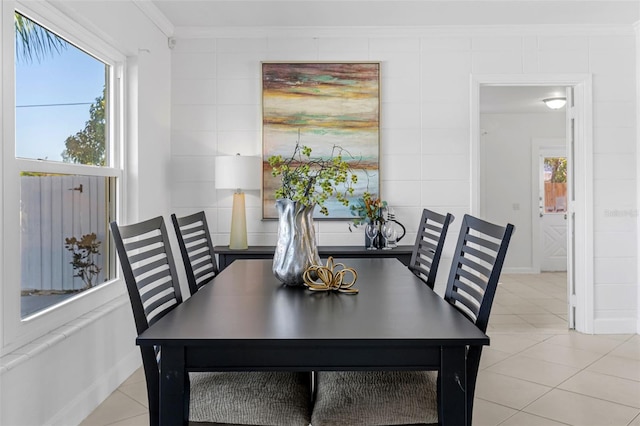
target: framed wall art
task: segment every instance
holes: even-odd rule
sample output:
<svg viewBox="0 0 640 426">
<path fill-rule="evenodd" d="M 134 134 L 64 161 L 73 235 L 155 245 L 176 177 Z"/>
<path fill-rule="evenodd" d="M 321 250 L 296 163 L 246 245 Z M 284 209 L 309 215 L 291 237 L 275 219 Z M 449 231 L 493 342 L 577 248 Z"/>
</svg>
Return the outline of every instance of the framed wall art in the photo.
<svg viewBox="0 0 640 426">
<path fill-rule="evenodd" d="M 351 199 L 360 198 L 365 191 L 379 195 L 380 95 L 380 62 L 262 62 L 263 199 L 263 219 L 277 219 L 274 194 L 281 178 L 272 176 L 268 158 L 273 155 L 281 155 L 285 158 L 292 155 L 297 142 L 312 149 L 311 158 L 329 158 L 334 147 L 341 147 L 346 153 L 343 158 L 359 178 Z M 330 213 L 327 217 L 315 211 L 314 218 L 353 219 L 350 209 L 333 198 L 324 203 Z"/>
</svg>

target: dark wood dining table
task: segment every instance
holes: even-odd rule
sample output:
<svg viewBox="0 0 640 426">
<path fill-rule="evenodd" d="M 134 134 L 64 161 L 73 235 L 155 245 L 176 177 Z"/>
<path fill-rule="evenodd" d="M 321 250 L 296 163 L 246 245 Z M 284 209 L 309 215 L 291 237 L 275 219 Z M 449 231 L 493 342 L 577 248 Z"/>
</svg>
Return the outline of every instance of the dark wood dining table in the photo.
<svg viewBox="0 0 640 426">
<path fill-rule="evenodd" d="M 185 385 L 188 371 L 267 371 L 412 370 L 439 370 L 441 379 L 438 391 L 440 396 L 439 419 L 444 426 L 469 424 L 466 409 L 466 370 L 465 357 L 467 345 L 489 345 L 489 338 L 453 307 L 433 291 L 396 259 L 371 258 L 367 259 L 343 259 L 344 264 L 357 270 L 357 296 L 332 292 L 313 292 L 303 287 L 285 287 L 273 276 L 271 260 L 236 260 L 213 280 L 136 338 L 139 345 L 158 345 L 161 349 L 160 374 L 160 419 L 162 426 L 184 424 L 184 408 L 189 396 Z"/>
</svg>

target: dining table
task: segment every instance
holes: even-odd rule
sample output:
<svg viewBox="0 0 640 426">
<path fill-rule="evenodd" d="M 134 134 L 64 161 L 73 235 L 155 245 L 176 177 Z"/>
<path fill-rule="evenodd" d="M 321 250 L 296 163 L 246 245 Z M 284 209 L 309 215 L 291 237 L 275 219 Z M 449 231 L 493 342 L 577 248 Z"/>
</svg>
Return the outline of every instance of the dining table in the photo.
<svg viewBox="0 0 640 426">
<path fill-rule="evenodd" d="M 469 425 L 470 413 L 466 413 L 466 349 L 468 345 L 489 345 L 489 338 L 460 312 L 430 288 L 397 259 L 389 258 L 334 259 L 357 272 L 357 280 L 352 288 L 358 288 L 357 295 L 331 291 L 313 291 L 303 286 L 284 286 L 272 273 L 272 261 L 263 259 L 237 260 L 224 269 L 216 278 L 151 326 L 137 337 L 137 345 L 160 347 L 160 424 L 165 425 L 187 424 L 185 409 L 188 405 L 188 373 L 204 371 L 268 371 L 439 370 L 439 423 L 445 425 Z"/>
</svg>

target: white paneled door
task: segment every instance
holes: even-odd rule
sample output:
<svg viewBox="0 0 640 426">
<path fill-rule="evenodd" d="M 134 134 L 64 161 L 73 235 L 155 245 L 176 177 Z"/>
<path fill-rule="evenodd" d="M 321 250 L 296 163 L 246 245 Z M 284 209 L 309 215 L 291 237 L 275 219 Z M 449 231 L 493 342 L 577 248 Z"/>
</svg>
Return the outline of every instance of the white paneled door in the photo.
<svg viewBox="0 0 640 426">
<path fill-rule="evenodd" d="M 539 152 L 539 206 L 541 263 L 540 267 L 541 271 L 567 271 L 567 159 L 565 150 L 556 148 L 541 148 Z"/>
</svg>

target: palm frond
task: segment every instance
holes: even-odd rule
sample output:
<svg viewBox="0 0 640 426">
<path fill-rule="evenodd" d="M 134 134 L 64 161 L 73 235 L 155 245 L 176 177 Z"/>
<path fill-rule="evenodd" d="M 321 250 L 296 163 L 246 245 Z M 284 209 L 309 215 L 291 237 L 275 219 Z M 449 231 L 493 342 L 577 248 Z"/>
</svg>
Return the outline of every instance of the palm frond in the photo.
<svg viewBox="0 0 640 426">
<path fill-rule="evenodd" d="M 60 53 L 68 47 L 68 43 L 63 39 L 16 11 L 14 15 L 15 31 L 15 48 L 17 61 L 32 63 L 34 59 L 40 62 L 48 55 L 52 55 L 55 53 Z"/>
</svg>

